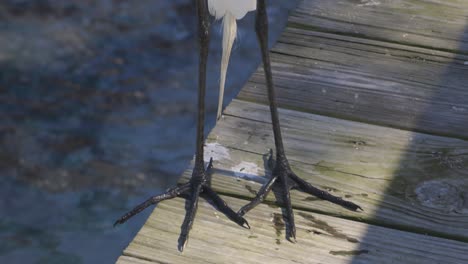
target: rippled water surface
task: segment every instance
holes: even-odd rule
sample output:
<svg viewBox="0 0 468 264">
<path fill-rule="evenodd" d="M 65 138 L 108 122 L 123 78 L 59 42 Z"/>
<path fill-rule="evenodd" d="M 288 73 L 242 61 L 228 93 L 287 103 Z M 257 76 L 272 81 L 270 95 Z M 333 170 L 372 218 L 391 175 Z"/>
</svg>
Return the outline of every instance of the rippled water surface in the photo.
<svg viewBox="0 0 468 264">
<path fill-rule="evenodd" d="M 114 229 L 111 224 L 119 216 L 147 197 L 174 184 L 191 159 L 194 151 L 198 56 L 195 29 L 196 22 L 194 0 L 113 0 L 5 0 L 0 3 L 0 263 L 113 263 L 144 222 L 151 210 L 147 210 L 127 224 Z M 253 25 L 253 14 L 249 14 L 240 24 L 239 39 L 235 45 L 227 80 L 226 103 L 232 99 L 258 65 L 260 61 Z M 221 45 L 221 29 L 218 21 L 213 28 L 209 67 L 207 105 L 209 130 L 213 125 L 217 101 L 217 87 Z M 285 26 L 288 10 L 294 7 L 293 1 L 271 0 L 269 10 L 271 29 L 271 44 Z"/>
</svg>

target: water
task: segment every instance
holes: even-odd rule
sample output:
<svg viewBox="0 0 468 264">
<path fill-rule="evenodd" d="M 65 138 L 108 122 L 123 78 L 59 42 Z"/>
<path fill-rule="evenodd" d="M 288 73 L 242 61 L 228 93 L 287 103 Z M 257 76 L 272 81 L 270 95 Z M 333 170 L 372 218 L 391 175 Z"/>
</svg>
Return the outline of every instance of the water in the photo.
<svg viewBox="0 0 468 264">
<path fill-rule="evenodd" d="M 173 185 L 190 161 L 194 152 L 197 72 L 198 60 L 193 0 L 142 0 L 138 1 L 84 0 L 51 1 L 45 0 L 5 0 L 0 5 L 0 263 L 113 263 L 140 228 L 151 211 L 147 210 L 123 226 L 112 228 L 113 221 L 144 199 Z M 258 65 L 260 61 L 253 25 L 254 14 L 250 14 L 240 23 L 239 40 L 235 45 L 228 76 L 225 103 L 232 99 Z M 207 131 L 213 126 L 217 102 L 218 71 L 221 54 L 221 27 L 217 22 L 213 29 L 209 66 L 207 105 Z M 270 42 L 276 39 L 286 23 L 287 12 L 294 7 L 293 1 L 271 0 L 269 10 L 271 27 Z"/>
</svg>

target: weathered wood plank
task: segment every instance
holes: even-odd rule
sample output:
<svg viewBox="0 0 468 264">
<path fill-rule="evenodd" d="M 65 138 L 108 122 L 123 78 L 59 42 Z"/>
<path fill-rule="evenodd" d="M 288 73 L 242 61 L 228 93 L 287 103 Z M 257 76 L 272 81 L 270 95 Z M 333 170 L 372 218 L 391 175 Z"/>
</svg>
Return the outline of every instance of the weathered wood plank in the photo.
<svg viewBox="0 0 468 264">
<path fill-rule="evenodd" d="M 272 66 L 279 104 L 282 107 L 404 129 L 468 139 L 468 57 L 455 54 L 351 37 L 347 37 L 289 28 L 284 33 L 280 41 L 274 48 L 272 54 Z M 260 67 L 239 95 L 239 99 L 263 103 L 267 103 L 266 90 L 263 71 Z"/>
<path fill-rule="evenodd" d="M 179 198 L 173 200 L 162 202 L 154 212 L 134 240 L 125 251 L 123 255 L 159 263 L 331 263 L 463 263 L 468 261 L 466 253 L 468 244 L 444 239 L 404 232 L 316 214 L 295 210 L 298 240 L 296 244 L 285 241 L 284 234 L 284 225 L 279 208 L 271 208 L 264 204 L 260 205 L 249 216 L 250 230 L 240 228 L 215 211 L 206 201 L 201 201 L 188 246 L 182 254 L 177 251 L 177 242 L 184 215 L 184 201 Z M 239 208 L 247 201 L 228 197 L 222 197 L 235 208 Z M 148 263 L 146 262 L 130 262 L 127 257 L 122 257 L 118 263 Z"/>
<path fill-rule="evenodd" d="M 302 0 L 297 10 L 289 18 L 290 23 L 297 27 L 306 28 L 319 31 L 365 38 L 382 40 L 393 43 L 401 43 L 412 46 L 451 51 L 458 53 L 468 54 L 468 35 L 467 24 L 468 2 L 464 0 L 403 0 L 399 1 L 387 0 L 341 0 L 319 1 Z"/>
<path fill-rule="evenodd" d="M 183 255 L 177 251 L 177 241 L 185 210 L 182 198 L 161 203 L 117 263 L 291 263 L 468 263 L 468 85 L 468 2 L 461 0 L 416 0 L 309 1 L 303 0 L 295 13 L 291 16 L 289 26 L 272 52 L 273 72 L 280 106 L 305 112 L 279 109 L 286 150 L 294 171 L 309 182 L 355 202 L 364 207 L 364 212 L 352 212 L 302 193 L 293 191 L 292 198 L 298 232 L 298 244 L 284 241 L 284 224 L 273 194 L 247 215 L 252 231 L 236 226 L 202 200 L 188 246 Z M 267 103 L 263 72 L 260 67 L 234 102 L 226 109 L 224 117 L 208 137 L 205 158 L 215 157 L 212 185 L 235 210 L 249 201 L 268 176 L 264 154 L 273 144 L 269 111 L 267 106 L 247 102 Z M 190 167 L 181 180 L 186 181 L 191 174 Z"/>
<path fill-rule="evenodd" d="M 326 189 L 331 189 L 336 195 L 345 196 L 358 203 L 364 208 L 364 212 L 355 213 L 316 199 L 303 193 L 292 192 L 294 207 L 365 221 L 382 225 L 468 241 L 468 204 L 463 197 L 468 197 L 468 142 L 463 140 L 416 133 L 288 110 L 280 109 L 280 120 L 287 154 L 296 173 L 314 184 Z M 273 141 L 268 107 L 239 100 L 235 100 L 226 110 L 223 118 L 209 136 L 205 158 L 214 157 L 216 174 L 213 178 L 213 185 L 217 191 L 233 196 L 253 198 L 255 192 L 265 180 L 262 176 L 265 174 L 263 153 L 269 148 L 274 146 Z M 267 200 L 274 201 L 274 196 L 270 195 Z M 223 175 L 239 177 L 219 177 Z M 189 171 L 184 177 L 189 177 Z"/>
<path fill-rule="evenodd" d="M 149 264 L 154 263 L 153 261 L 149 261 L 141 259 L 128 256 L 122 256 L 117 260 L 116 264 Z"/>
</svg>

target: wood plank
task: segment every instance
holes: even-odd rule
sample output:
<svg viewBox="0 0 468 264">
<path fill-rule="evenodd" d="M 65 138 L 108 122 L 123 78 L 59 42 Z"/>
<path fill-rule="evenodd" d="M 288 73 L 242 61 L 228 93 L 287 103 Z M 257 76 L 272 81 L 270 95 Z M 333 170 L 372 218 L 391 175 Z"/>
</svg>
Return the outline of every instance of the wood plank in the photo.
<svg viewBox="0 0 468 264">
<path fill-rule="evenodd" d="M 386 126 L 460 138 L 468 140 L 468 56 L 376 41 L 288 28 L 272 52 L 272 69 L 280 107 L 293 109 Z M 239 99 L 267 104 L 266 88 L 263 71 L 260 67 L 239 95 Z"/>
<path fill-rule="evenodd" d="M 291 263 L 468 263 L 468 97 L 468 2 L 461 0 L 377 0 L 312 1 L 302 0 L 280 41 L 272 50 L 273 73 L 281 107 L 280 116 L 286 150 L 292 167 L 297 174 L 313 184 L 357 203 L 364 208 L 364 212 L 352 212 L 294 190 L 291 194 L 298 231 L 298 244 L 285 241 L 284 221 L 273 194 L 246 216 L 253 229 L 247 230 L 236 226 L 202 200 L 188 246 L 183 255 L 177 251 L 177 241 L 185 212 L 182 198 L 161 203 L 117 263 Z M 204 158 L 215 157 L 212 186 L 235 210 L 247 203 L 269 176 L 265 153 L 273 145 L 269 107 L 249 102 L 267 103 L 263 72 L 260 67 L 235 101 L 226 110 L 223 118 L 208 137 Z M 181 179 L 186 182 L 191 173 L 190 167 Z"/>
<path fill-rule="evenodd" d="M 294 27 L 307 28 L 312 30 L 371 39 L 382 40 L 388 42 L 448 51 L 463 54 L 468 54 L 468 32 L 467 27 L 468 2 L 464 0 L 403 0 L 399 1 L 389 0 L 364 0 L 360 1 L 350 0 L 341 0 L 319 1 L 302 0 L 297 10 L 290 16 L 289 20 Z"/>
<path fill-rule="evenodd" d="M 468 197 L 468 142 L 462 140 L 410 132 L 288 110 L 280 109 L 280 119 L 286 151 L 294 171 L 300 176 L 314 184 L 359 203 L 364 208 L 364 212 L 355 213 L 316 199 L 308 195 L 297 192 L 292 193 L 294 207 L 358 220 L 396 228 L 468 241 L 468 204 L 464 197 Z M 208 137 L 205 158 L 214 157 L 216 173 L 213 177 L 213 185 L 218 192 L 239 197 L 247 197 L 251 199 L 264 181 L 265 169 L 263 154 L 269 148 L 274 146 L 273 141 L 268 107 L 238 100 L 234 100 L 232 104 L 226 109 L 224 117 Z M 189 170 L 182 179 L 186 181 L 190 174 Z M 274 201 L 274 196 L 270 195 L 267 200 Z"/>
<path fill-rule="evenodd" d="M 155 263 L 152 261 L 148 261 L 141 259 L 128 256 L 122 256 L 117 260 L 116 264 L 148 264 Z"/>
<path fill-rule="evenodd" d="M 177 251 L 177 242 L 184 215 L 184 201 L 178 198 L 168 201 L 162 202 L 149 218 L 134 240 L 125 251 L 119 263 L 136 263 L 127 261 L 128 257 L 143 259 L 147 261 L 161 263 L 331 263 L 463 263 L 468 262 L 467 252 L 468 244 L 460 242 L 394 230 L 297 210 L 295 212 L 298 239 L 296 244 L 285 241 L 284 222 L 279 208 L 272 208 L 262 204 L 248 217 L 252 229 L 248 230 L 237 226 L 218 213 L 205 201 L 201 200 L 188 246 L 182 254 Z M 229 197 L 223 197 L 233 208 L 239 208 L 246 201 Z"/>
</svg>

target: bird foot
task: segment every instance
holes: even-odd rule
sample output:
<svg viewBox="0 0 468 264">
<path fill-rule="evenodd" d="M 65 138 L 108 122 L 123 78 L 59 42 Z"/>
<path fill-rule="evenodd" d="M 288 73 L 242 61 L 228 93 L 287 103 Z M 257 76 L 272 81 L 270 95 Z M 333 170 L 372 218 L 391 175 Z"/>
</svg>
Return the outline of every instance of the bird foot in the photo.
<svg viewBox="0 0 468 264">
<path fill-rule="evenodd" d="M 210 182 L 206 176 L 212 168 L 212 158 L 206 170 L 203 166 L 195 166 L 190 181 L 177 187 L 169 189 L 165 193 L 151 197 L 144 202 L 140 204 L 117 220 L 114 225 L 122 224 L 148 207 L 161 201 L 178 197 L 185 197 L 188 201 L 188 207 L 184 221 L 181 228 L 181 233 L 179 237 L 179 243 L 178 247 L 179 251 L 183 251 L 188 241 L 189 233 L 194 221 L 197 209 L 198 201 L 199 196 L 200 196 L 207 200 L 232 221 L 245 228 L 250 229 L 248 222 L 240 215 L 231 209 L 225 202 L 210 186 Z"/>
<path fill-rule="evenodd" d="M 315 196 L 319 198 L 341 206 L 353 211 L 363 210 L 360 206 L 354 203 L 333 195 L 328 192 L 324 191 L 313 186 L 309 183 L 297 176 L 291 169 L 285 155 L 278 155 L 276 161 L 273 161 L 272 156 L 272 150 L 270 150 L 270 157 L 268 163 L 270 167 L 273 167 L 271 177 L 261 188 L 257 193 L 256 197 L 252 201 L 241 208 L 238 212 L 239 216 L 244 216 L 249 211 L 255 207 L 264 200 L 272 189 L 274 189 L 276 195 L 277 193 L 285 206 L 284 217 L 286 221 L 286 239 L 294 243 L 296 240 L 296 232 L 293 213 L 290 196 L 290 189 L 296 189 Z"/>
</svg>

